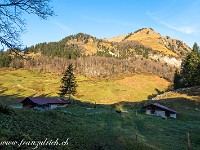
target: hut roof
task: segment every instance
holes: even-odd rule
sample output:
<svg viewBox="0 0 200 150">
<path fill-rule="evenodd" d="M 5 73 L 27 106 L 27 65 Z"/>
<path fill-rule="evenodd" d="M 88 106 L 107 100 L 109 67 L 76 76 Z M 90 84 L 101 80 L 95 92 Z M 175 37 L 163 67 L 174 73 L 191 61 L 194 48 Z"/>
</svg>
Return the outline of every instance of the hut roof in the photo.
<svg viewBox="0 0 200 150">
<path fill-rule="evenodd" d="M 22 104 L 23 102 L 23 101 L 27 100 L 27 99 L 35 103 L 40 105 L 49 104 L 67 104 L 70 102 L 56 98 L 48 98 L 34 97 L 28 97 L 21 102 Z"/>
<path fill-rule="evenodd" d="M 176 113 L 176 111 L 169 108 L 160 104 L 156 103 L 151 103 L 153 104 L 150 104 L 146 106 L 142 107 L 145 108 L 151 106 L 155 106 L 163 109 L 171 112 Z"/>
</svg>

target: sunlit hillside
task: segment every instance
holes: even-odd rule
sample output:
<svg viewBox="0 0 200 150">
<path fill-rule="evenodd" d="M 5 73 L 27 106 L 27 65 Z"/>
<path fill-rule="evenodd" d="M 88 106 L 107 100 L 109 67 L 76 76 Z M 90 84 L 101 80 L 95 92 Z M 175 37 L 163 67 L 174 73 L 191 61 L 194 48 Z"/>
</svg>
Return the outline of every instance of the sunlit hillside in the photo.
<svg viewBox="0 0 200 150">
<path fill-rule="evenodd" d="M 174 52 L 169 51 L 161 41 L 161 39 L 160 41 L 161 35 L 155 32 L 151 29 L 149 28 L 145 28 L 147 29 L 144 29 L 138 32 L 132 34 L 124 40 L 136 40 L 140 42 L 146 46 L 147 46 L 155 50 L 161 51 L 165 53 L 170 55 L 177 56 Z"/>
<path fill-rule="evenodd" d="M 139 101 L 147 99 L 149 95 L 155 94 L 159 91 L 165 91 L 171 83 L 164 79 L 154 75 L 146 74 L 138 74 L 128 77 L 116 77 L 116 79 L 108 79 L 88 78 L 83 76 L 77 75 L 78 86 L 77 91 L 75 98 L 80 100 L 95 103 L 110 104 L 122 101 Z M 57 94 L 59 89 L 61 76 L 56 75 L 48 73 L 44 74 L 37 72 L 19 69 L 20 70 L 8 69 L 1 69 L 0 74 L 0 96 L 8 96 L 6 99 L 10 96 L 14 98 L 32 96 L 58 96 Z"/>
<path fill-rule="evenodd" d="M 111 42 L 131 41 L 138 41 L 145 46 L 152 48 L 154 50 L 159 51 L 166 55 L 169 55 L 177 57 L 179 55 L 184 53 L 190 49 L 186 44 L 179 40 L 174 39 L 167 36 L 166 37 L 156 32 L 151 28 L 142 28 L 144 29 L 140 29 L 125 36 L 119 36 L 112 38 L 108 38 L 107 40 Z"/>
<path fill-rule="evenodd" d="M 119 36 L 111 38 L 106 38 L 107 41 L 112 42 L 120 42 L 128 35 L 123 35 Z"/>
</svg>

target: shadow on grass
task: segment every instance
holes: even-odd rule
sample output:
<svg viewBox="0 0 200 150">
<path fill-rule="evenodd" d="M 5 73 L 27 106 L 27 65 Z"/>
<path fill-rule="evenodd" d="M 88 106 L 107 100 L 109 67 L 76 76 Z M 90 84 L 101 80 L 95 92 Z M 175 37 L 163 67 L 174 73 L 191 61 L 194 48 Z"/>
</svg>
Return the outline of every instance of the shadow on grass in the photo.
<svg viewBox="0 0 200 150">
<path fill-rule="evenodd" d="M 70 100 L 73 105 L 83 106 L 92 107 L 90 108 L 104 107 L 108 107 L 110 106 L 115 107 L 119 105 L 123 105 L 123 107 L 138 109 L 146 105 L 156 102 L 171 108 L 172 109 L 177 109 L 185 107 L 194 107 L 192 108 L 200 107 L 200 101 L 193 101 L 189 99 L 187 99 L 183 97 L 178 97 L 176 98 L 171 98 L 156 100 L 151 100 L 151 99 L 139 101 L 140 102 L 132 102 L 122 101 L 117 103 L 111 104 L 98 104 L 90 102 L 83 102 L 79 100 L 72 99 Z M 26 98 L 27 97 L 24 97 L 20 96 L 20 93 L 11 95 L 4 95 L 4 92 L 7 90 L 1 90 L 0 93 L 0 102 L 4 104 L 9 105 L 19 104 L 22 100 Z M 192 91 L 190 93 L 186 88 L 186 90 L 182 89 L 177 92 L 179 92 L 183 94 L 194 95 L 199 95 L 199 93 L 200 87 L 194 87 Z M 47 94 L 43 94 L 38 96 L 36 97 L 49 97 L 49 95 Z M 34 95 L 30 95 L 30 97 L 35 97 Z M 163 93 L 160 91 L 158 91 L 158 93 Z M 56 97 L 54 98 L 59 98 L 57 97 Z M 189 92 L 189 94 L 187 93 Z"/>
<path fill-rule="evenodd" d="M 148 100 L 144 100 L 140 102 L 121 102 L 113 104 L 96 104 L 88 102 L 83 102 L 76 100 L 70 105 L 65 108 L 62 108 L 51 111 L 46 111 L 42 112 L 30 109 L 15 110 L 19 112 L 19 116 L 6 118 L 0 117 L 3 121 L 3 129 L 6 131 L 2 131 L 5 137 L 11 138 L 15 136 L 22 138 L 25 136 L 33 140 L 43 140 L 47 138 L 51 139 L 57 137 L 63 140 L 68 137 L 71 139 L 69 149 L 117 149 L 156 149 L 160 147 L 160 149 L 179 148 L 184 148 L 184 143 L 180 147 L 177 142 L 184 142 L 184 135 L 186 130 L 189 129 L 191 133 L 194 142 L 193 145 L 198 146 L 199 137 L 195 137 L 197 131 L 196 124 L 188 121 L 200 120 L 200 115 L 194 113 L 194 108 L 200 105 L 200 104 L 185 98 L 180 97 L 178 98 L 163 99 L 158 101 Z M 147 116 L 140 112 L 141 107 L 154 102 L 156 102 L 178 111 L 178 116 L 176 120 L 170 119 L 164 120 L 157 117 Z M 1 96 L 0 98 L 4 103 L 7 99 L 11 102 L 18 103 L 26 97 L 20 97 L 18 93 L 13 95 Z M 116 111 L 116 106 L 120 106 L 125 110 L 118 114 Z M 63 109 L 79 115 L 74 115 L 62 113 L 61 109 Z M 177 140 L 176 145 L 167 144 L 161 140 L 167 138 L 168 143 L 172 143 Z M 38 97 L 45 97 L 49 95 L 41 95 Z M 165 134 L 170 132 L 170 138 Z M 189 106 L 188 110 L 184 109 Z M 95 113 L 101 111 L 103 113 Z M 16 123 L 9 123 L 14 121 Z M 9 131 L 7 134 L 7 127 Z"/>
</svg>

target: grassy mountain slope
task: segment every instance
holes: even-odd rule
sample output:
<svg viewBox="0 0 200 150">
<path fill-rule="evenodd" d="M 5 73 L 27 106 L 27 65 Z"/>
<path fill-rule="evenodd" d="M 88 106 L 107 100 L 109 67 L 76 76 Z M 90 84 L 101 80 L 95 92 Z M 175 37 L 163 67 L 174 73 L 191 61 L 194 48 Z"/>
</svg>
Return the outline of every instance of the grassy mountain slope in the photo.
<svg viewBox="0 0 200 150">
<path fill-rule="evenodd" d="M 190 51 L 190 49 L 186 44 L 179 40 L 174 39 L 167 36 L 162 36 L 151 28 L 143 28 L 131 33 L 130 33 L 126 36 L 120 36 L 121 38 L 118 37 L 114 38 L 106 39 L 109 41 L 117 42 L 126 41 L 137 41 L 144 45 L 144 46 L 152 48 L 154 50 L 159 51 L 166 55 L 171 55 L 175 57 L 182 55 Z"/>
<path fill-rule="evenodd" d="M 200 112 L 194 110 L 200 107 L 200 101 L 194 101 L 193 96 L 200 97 L 200 88 L 198 87 L 181 89 L 174 92 L 180 95 L 177 97 L 172 95 L 169 97 L 167 93 L 162 94 L 164 99 L 160 99 L 158 102 L 178 111 L 177 119 L 163 119 L 159 117 L 149 116 L 139 111 L 141 107 L 153 101 L 144 101 L 135 103 L 133 102 L 120 103 L 113 105 L 97 105 L 86 103 L 82 103 L 78 102 L 67 107 L 55 110 L 42 112 L 41 111 L 31 110 L 15 109 L 17 115 L 10 115 L 0 114 L 0 134 L 1 132 L 0 141 L 7 140 L 11 138 L 15 138 L 29 140 L 45 140 L 46 137 L 49 140 L 55 140 L 59 137 L 59 142 L 64 141 L 69 137 L 69 145 L 65 146 L 53 146 L 43 147 L 43 149 L 84 149 L 88 150 L 91 149 L 130 150 L 134 149 L 139 150 L 163 149 L 164 150 L 187 149 L 186 132 L 190 133 L 191 148 L 194 150 L 200 149 L 200 125 L 199 127 L 200 119 Z M 120 114 L 116 113 L 116 108 L 121 107 L 125 112 Z M 1 149 L 7 149 L 12 147 L 4 146 L 0 146 Z M 30 149 L 30 146 L 24 146 L 24 149 Z M 42 149 L 41 145 L 38 149 Z"/>
<path fill-rule="evenodd" d="M 176 56 L 177 56 L 177 54 L 173 52 L 166 48 L 164 44 L 159 42 L 161 41 L 158 39 L 162 36 L 161 35 L 155 32 L 151 29 L 149 28 L 145 28 L 147 29 L 144 29 L 128 36 L 124 38 L 126 39 L 123 40 L 130 40 L 128 41 L 136 40 L 140 42 L 144 45 L 148 47 L 150 47 L 155 50 L 157 50 L 169 55 Z"/>
<path fill-rule="evenodd" d="M 107 41 L 112 42 L 120 42 L 128 35 L 123 35 L 119 36 L 111 38 L 106 38 Z"/>
<path fill-rule="evenodd" d="M 161 91 L 163 91 L 167 89 L 170 84 L 170 83 L 163 79 L 154 75 L 141 74 L 137 74 L 135 75 L 130 77 L 126 77 L 122 79 L 102 81 L 94 80 L 89 80 L 86 78 L 82 80 L 78 79 L 80 84 L 78 90 L 80 91 L 78 97 L 78 99 L 85 101 L 95 102 L 103 104 L 110 104 L 122 101 L 140 101 L 148 98 L 149 95 L 157 93 L 156 88 L 157 88 Z"/>
<path fill-rule="evenodd" d="M 78 92 L 76 98 L 82 101 L 93 102 L 104 104 L 109 104 L 118 102 L 123 101 L 140 101 L 148 98 L 149 95 L 156 94 L 157 90 L 162 91 L 166 90 L 171 83 L 164 79 L 154 75 L 141 74 L 137 74 L 133 76 L 113 79 L 105 79 L 101 80 L 96 78 L 88 78 L 83 76 L 77 75 L 78 87 Z M 44 74 L 32 71 L 25 70 L 19 69 L 20 70 L 1 69 L 0 74 L 0 95 L 3 96 L 16 95 L 16 97 L 37 96 L 57 96 L 58 91 L 59 89 L 61 76 L 56 75 L 48 73 Z"/>
</svg>

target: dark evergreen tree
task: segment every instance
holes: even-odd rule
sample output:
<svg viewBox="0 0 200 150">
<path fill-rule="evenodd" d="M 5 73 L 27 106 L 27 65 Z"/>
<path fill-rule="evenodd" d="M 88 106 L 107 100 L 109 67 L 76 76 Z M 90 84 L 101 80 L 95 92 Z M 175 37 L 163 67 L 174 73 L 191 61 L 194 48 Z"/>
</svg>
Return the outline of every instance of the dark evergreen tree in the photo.
<svg viewBox="0 0 200 150">
<path fill-rule="evenodd" d="M 9 67 L 12 60 L 9 52 L 7 51 L 8 52 L 0 51 L 0 67 Z"/>
<path fill-rule="evenodd" d="M 183 62 L 182 69 L 182 74 L 184 78 L 185 85 L 186 87 L 188 86 L 192 86 L 199 85 L 197 84 L 199 79 L 196 77 L 200 76 L 198 74 L 198 65 L 200 62 L 198 50 L 198 45 L 195 43 L 193 47 L 193 50 L 192 51 L 186 58 Z"/>
<path fill-rule="evenodd" d="M 59 95 L 62 99 L 63 98 L 67 95 L 68 95 L 69 100 L 71 96 L 72 95 L 76 94 L 77 90 L 76 91 L 77 83 L 76 78 L 73 72 L 74 71 L 73 64 L 70 64 L 67 69 L 64 73 L 64 75 L 62 79 L 61 80 L 62 85 L 60 87 Z"/>
<path fill-rule="evenodd" d="M 174 77 L 174 88 L 187 87 L 195 86 L 200 85 L 200 73 L 199 69 L 200 61 L 199 47 L 196 42 L 193 47 L 193 49 L 186 57 L 183 61 L 181 65 L 181 69 L 180 74 L 178 74 L 176 73 Z"/>
<path fill-rule="evenodd" d="M 199 47 L 197 43 L 195 42 L 193 46 L 193 52 L 198 53 L 199 51 Z"/>
<path fill-rule="evenodd" d="M 177 89 L 182 87 L 181 80 L 181 75 L 178 70 L 176 70 L 174 76 L 174 89 Z"/>
</svg>

